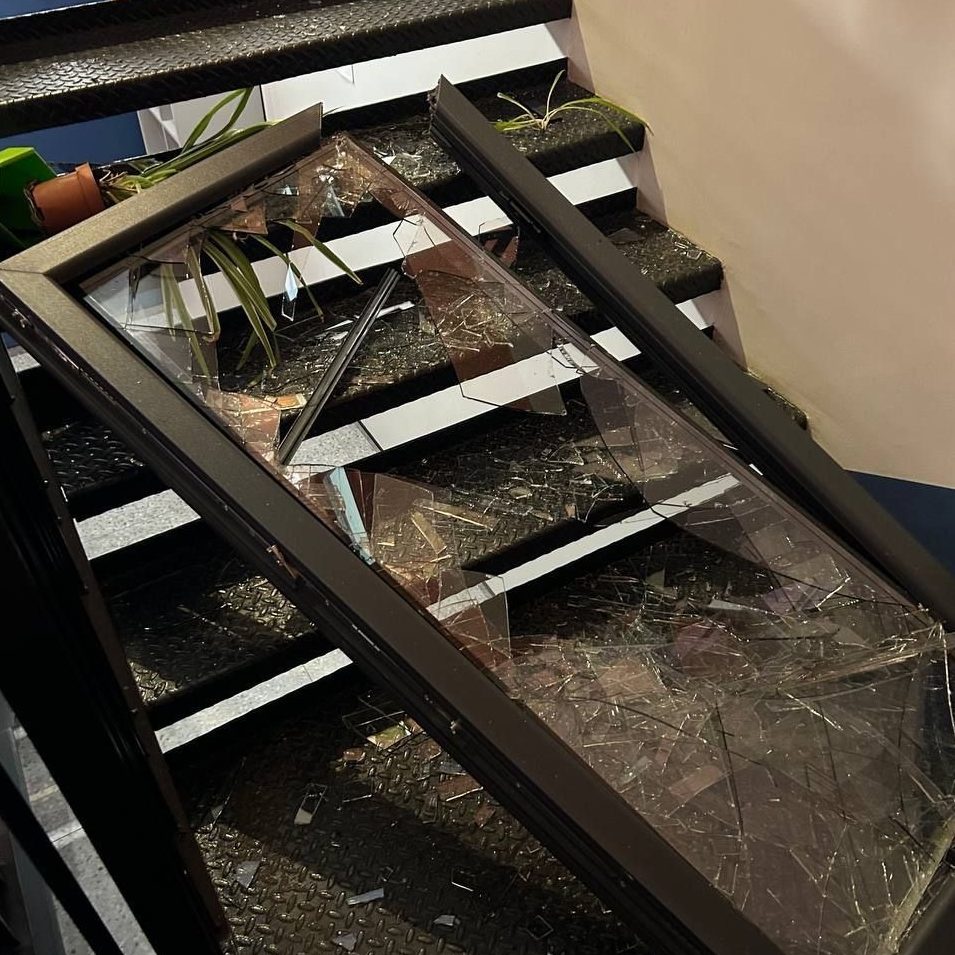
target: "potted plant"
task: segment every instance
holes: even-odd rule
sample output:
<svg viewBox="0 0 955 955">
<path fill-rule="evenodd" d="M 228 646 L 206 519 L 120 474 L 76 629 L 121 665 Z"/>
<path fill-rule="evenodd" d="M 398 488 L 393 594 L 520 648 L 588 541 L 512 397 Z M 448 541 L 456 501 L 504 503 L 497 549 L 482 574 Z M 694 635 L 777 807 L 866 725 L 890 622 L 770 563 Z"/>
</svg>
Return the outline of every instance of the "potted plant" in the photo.
<svg viewBox="0 0 955 955">
<path fill-rule="evenodd" d="M 170 156 L 133 159 L 96 171 L 88 162 L 65 174 L 30 183 L 26 190 L 37 225 L 50 236 L 111 206 L 129 199 L 268 126 L 268 122 L 235 128 L 252 94 L 251 87 L 228 94 L 200 120 L 177 152 Z M 294 260 L 269 235 L 237 226 L 238 220 L 221 228 L 210 227 L 200 230 L 186 251 L 185 267 L 195 282 L 213 341 L 220 335 L 218 312 L 205 277 L 212 271 L 222 272 L 250 326 L 249 340 L 241 363 L 246 362 L 257 344 L 264 349 L 268 370 L 274 369 L 279 359 L 274 333 L 278 325 L 252 265 L 250 254 L 253 246 L 281 259 L 318 314 L 322 312 Z M 201 367 L 205 364 L 201 343 L 180 290 L 180 277 L 173 263 L 163 263 L 158 269 L 164 309 L 170 325 L 183 328 L 192 336 L 194 356 Z M 359 284 L 362 280 L 306 227 L 290 219 L 281 222 L 292 246 L 308 243 Z M 210 136 L 202 138 L 217 115 L 231 106 L 231 114 L 220 130 Z"/>
</svg>

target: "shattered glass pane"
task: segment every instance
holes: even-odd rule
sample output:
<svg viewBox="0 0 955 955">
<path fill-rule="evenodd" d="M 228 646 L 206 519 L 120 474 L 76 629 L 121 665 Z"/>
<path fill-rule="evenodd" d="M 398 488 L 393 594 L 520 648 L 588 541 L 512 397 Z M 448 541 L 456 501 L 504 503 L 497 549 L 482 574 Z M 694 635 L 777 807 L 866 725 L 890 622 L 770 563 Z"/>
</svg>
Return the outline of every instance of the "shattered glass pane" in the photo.
<svg viewBox="0 0 955 955">
<path fill-rule="evenodd" d="M 953 636 L 770 488 L 706 424 L 666 403 L 507 272 L 518 247 L 513 232 L 495 232 L 474 242 L 396 173 L 414 158 L 392 156 L 390 169 L 346 137 L 334 137 L 323 148 L 147 248 L 137 250 L 84 285 L 88 302 L 211 411 L 363 560 L 429 615 L 438 629 L 518 705 L 533 713 L 787 955 L 893 955 L 931 885 L 941 880 L 955 830 L 955 721 L 950 670 Z M 476 440 L 456 435 L 454 453 L 413 446 L 402 462 L 375 456 L 343 468 L 315 453 L 287 467 L 278 462 L 276 446 L 339 353 L 372 291 L 303 313 L 301 306 L 347 266 L 322 239 L 322 223 L 376 201 L 393 216 L 394 253 L 407 275 L 372 330 L 333 392 L 339 408 L 448 370 L 464 397 L 485 407 L 474 413 Z M 392 753 L 417 732 L 405 715 L 372 699 L 346 718 L 356 742 Z M 480 785 L 436 749 L 425 775 L 437 778 L 433 812 L 474 792 Z M 294 824 L 308 825 L 324 794 L 312 789 L 295 794 Z M 355 906 L 382 898 L 373 883 L 356 887 Z M 546 939 L 551 925 L 542 915 L 525 928 L 532 939 Z M 344 933 L 334 944 L 351 951 L 359 937 Z M 464 869 L 453 884 L 466 894 L 472 881 Z M 452 928 L 457 916 L 445 914 L 434 922 Z"/>
<path fill-rule="evenodd" d="M 492 405 L 505 405 L 540 414 L 561 414 L 566 413 L 558 385 L 571 378 L 557 350 L 564 341 L 549 322 L 543 308 L 498 269 L 492 259 L 470 244 L 464 245 L 425 216 L 416 215 L 405 218 L 395 231 L 395 240 L 402 253 L 406 272 L 416 281 L 437 331 L 447 349 L 466 396 Z M 512 397 L 514 377 L 520 378 L 522 394 Z"/>
</svg>

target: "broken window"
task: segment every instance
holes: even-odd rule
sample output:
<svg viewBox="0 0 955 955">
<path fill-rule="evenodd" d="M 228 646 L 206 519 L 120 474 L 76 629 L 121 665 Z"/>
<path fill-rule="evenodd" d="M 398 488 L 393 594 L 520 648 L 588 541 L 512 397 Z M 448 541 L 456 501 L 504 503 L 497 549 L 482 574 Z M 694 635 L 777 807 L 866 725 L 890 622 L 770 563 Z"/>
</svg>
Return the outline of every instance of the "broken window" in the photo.
<svg viewBox="0 0 955 955">
<path fill-rule="evenodd" d="M 536 716 L 785 955 L 891 955 L 945 864 L 955 831 L 955 722 L 950 671 L 952 636 L 933 618 L 769 488 L 751 468 L 642 384 L 583 333 L 525 289 L 493 253 L 513 254 L 513 241 L 476 244 L 386 166 L 345 136 L 160 240 L 136 250 L 82 284 L 86 303 L 213 415 L 369 565 L 423 611 L 462 654 L 517 705 Z M 496 484 L 477 489 L 468 477 L 480 462 L 464 457 L 429 481 L 377 467 L 374 455 L 345 464 L 310 454 L 279 454 L 280 445 L 323 385 L 323 409 L 301 440 L 325 430 L 324 411 L 374 386 L 382 392 L 436 368 L 451 374 L 469 415 L 519 415 L 529 438 L 510 455 L 495 457 Z M 361 282 L 339 243 L 323 241 L 322 222 L 351 215 L 374 201 L 394 217 L 371 269 L 400 259 L 405 277 L 369 310 L 372 290 L 359 291 L 345 311 L 322 303 L 320 281 Z M 379 348 L 362 346 L 328 378 L 361 315 Z M 503 562 L 500 555 L 524 543 L 532 527 L 538 550 Z M 551 546 L 546 535 L 560 526 L 569 535 Z M 382 450 L 368 432 L 369 451 Z"/>
</svg>

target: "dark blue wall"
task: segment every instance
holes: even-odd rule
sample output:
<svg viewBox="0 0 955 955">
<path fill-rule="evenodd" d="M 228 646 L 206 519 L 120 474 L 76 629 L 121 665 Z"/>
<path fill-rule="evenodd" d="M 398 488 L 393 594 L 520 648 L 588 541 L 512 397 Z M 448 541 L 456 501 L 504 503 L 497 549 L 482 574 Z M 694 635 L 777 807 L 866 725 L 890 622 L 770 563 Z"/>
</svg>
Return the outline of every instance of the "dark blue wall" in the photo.
<svg viewBox="0 0 955 955">
<path fill-rule="evenodd" d="M 16 145 L 30 145 L 35 147 L 43 158 L 52 163 L 78 163 L 86 161 L 101 163 L 143 154 L 144 148 L 136 113 L 131 113 L 118 116 L 18 135 L 0 140 L 0 148 Z M 77 5 L 83 0 L 0 0 L 0 16 L 9 16 Z"/>
<path fill-rule="evenodd" d="M 104 163 L 143 154 L 144 146 L 136 113 L 132 113 L 97 120 L 25 133 L 0 139 L 0 148 L 22 145 L 33 146 L 44 159 L 51 163 L 67 163 L 76 164 L 84 162 Z"/>
<path fill-rule="evenodd" d="M 0 7 L 0 16 L 13 16 L 26 13 L 38 12 L 63 7 L 78 5 L 85 0 L 2 0 Z"/>
<path fill-rule="evenodd" d="M 857 473 L 856 477 L 866 490 L 890 512 L 955 574 L 955 489 L 947 488 L 867 474 Z"/>
</svg>

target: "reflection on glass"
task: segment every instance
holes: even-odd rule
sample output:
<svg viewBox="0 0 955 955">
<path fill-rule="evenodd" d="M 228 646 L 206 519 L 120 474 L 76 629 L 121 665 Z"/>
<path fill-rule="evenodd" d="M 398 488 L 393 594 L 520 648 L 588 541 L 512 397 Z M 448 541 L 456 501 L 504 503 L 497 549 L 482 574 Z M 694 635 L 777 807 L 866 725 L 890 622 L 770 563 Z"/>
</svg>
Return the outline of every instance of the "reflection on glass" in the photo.
<svg viewBox="0 0 955 955">
<path fill-rule="evenodd" d="M 88 302 L 233 429 L 245 446 L 290 483 L 315 514 L 432 617 L 453 643 L 517 702 L 534 713 L 788 955 L 891 955 L 938 872 L 955 831 L 955 721 L 950 674 L 951 641 L 934 621 L 776 495 L 752 472 L 525 289 L 485 246 L 473 242 L 390 169 L 343 136 L 148 249 L 136 250 L 84 287 Z M 283 466 L 276 459 L 277 442 L 342 348 L 371 293 L 357 292 L 347 314 L 325 303 L 299 310 L 335 260 L 318 239 L 323 218 L 347 215 L 375 200 L 396 217 L 393 239 L 406 276 L 395 297 L 408 305 L 384 312 L 335 391 L 342 402 L 444 367 L 456 374 L 462 396 L 486 407 L 508 408 L 528 422 L 522 466 L 489 450 L 461 457 L 432 483 L 362 467 Z M 522 590 L 527 581 L 568 565 L 567 548 L 580 545 L 592 555 L 612 542 L 616 558 L 563 584 Z M 556 528 L 572 539 L 492 573 L 481 564 Z M 237 244 L 244 258 L 224 267 L 224 246 L 207 240 L 211 230 Z M 251 269 L 267 301 L 233 314 L 252 285 Z M 493 490 L 471 491 L 476 470 L 497 475 Z M 253 316 L 275 342 L 271 363 Z"/>
</svg>

